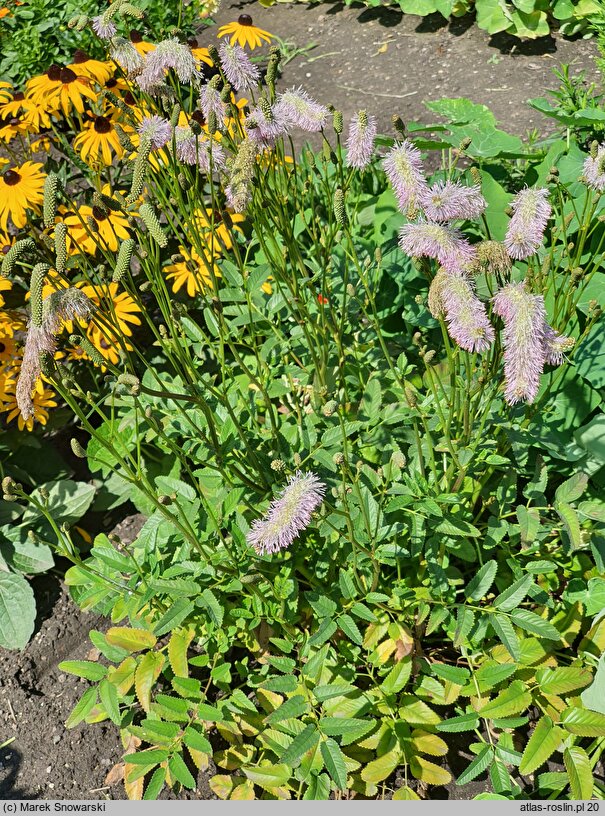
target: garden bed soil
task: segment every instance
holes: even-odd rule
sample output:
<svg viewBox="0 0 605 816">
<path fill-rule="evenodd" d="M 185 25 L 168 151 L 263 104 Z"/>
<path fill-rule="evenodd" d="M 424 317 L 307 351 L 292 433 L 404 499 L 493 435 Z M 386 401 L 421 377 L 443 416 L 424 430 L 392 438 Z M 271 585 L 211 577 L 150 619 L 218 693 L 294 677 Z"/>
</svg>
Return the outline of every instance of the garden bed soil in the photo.
<svg viewBox="0 0 605 816">
<path fill-rule="evenodd" d="M 424 107 L 424 101 L 463 96 L 490 107 L 504 129 L 517 135 L 525 135 L 535 127 L 542 131 L 552 126 L 546 118 L 526 105 L 527 100 L 541 96 L 559 84 L 551 70 L 566 62 L 572 66 L 572 74 L 584 69 L 590 82 L 599 80 L 593 60 L 598 51 L 594 40 L 567 40 L 557 35 L 524 42 L 505 34 L 491 36 L 476 27 L 472 14 L 449 23 L 438 14 L 424 18 L 403 14 L 397 9 L 384 6 L 369 9 L 362 6 L 345 7 L 340 3 L 278 3 L 267 9 L 254 2 L 231 2 L 225 0 L 215 19 L 219 25 L 235 20 L 242 13 L 251 14 L 254 23 L 289 44 L 281 87 L 302 86 L 321 103 L 332 104 L 348 118 L 359 109 L 365 109 L 377 117 L 380 132 L 390 132 L 392 114 L 399 114 L 405 121 L 433 122 L 438 118 Z M 199 41 L 205 44 L 213 39 L 201 33 Z"/>
</svg>

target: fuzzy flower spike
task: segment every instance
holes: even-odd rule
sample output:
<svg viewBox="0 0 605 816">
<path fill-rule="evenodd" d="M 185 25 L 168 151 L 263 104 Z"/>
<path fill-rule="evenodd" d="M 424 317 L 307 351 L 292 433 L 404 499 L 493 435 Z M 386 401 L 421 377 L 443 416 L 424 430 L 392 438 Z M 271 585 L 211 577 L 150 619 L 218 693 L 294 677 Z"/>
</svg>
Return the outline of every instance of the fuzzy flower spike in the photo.
<svg viewBox="0 0 605 816">
<path fill-rule="evenodd" d="M 474 260 L 476 251 L 457 229 L 447 226 L 430 222 L 419 221 L 419 222 L 405 224 L 400 231 L 400 246 L 404 252 L 412 257 L 427 257 L 436 259 L 445 270 L 455 273 L 466 269 Z"/>
<path fill-rule="evenodd" d="M 509 223 L 504 243 L 511 258 L 518 260 L 524 259 L 534 254 L 542 244 L 545 228 L 551 213 L 551 207 L 548 201 L 548 190 L 544 188 L 526 188 L 517 194 L 511 205 L 513 211 L 513 215 Z"/>
<path fill-rule="evenodd" d="M 486 312 L 485 306 L 475 293 L 472 280 L 465 273 L 450 273 L 441 268 L 431 283 L 429 294 L 429 308 L 434 317 L 438 318 L 445 315 L 450 336 L 462 348 L 470 352 L 482 352 L 487 350 L 493 342 L 495 334 Z"/>
<path fill-rule="evenodd" d="M 400 209 L 404 212 L 416 203 L 417 199 L 427 193 L 428 189 L 424 174 L 420 151 L 416 148 L 410 140 L 406 139 L 400 144 L 396 145 L 384 159 L 383 166 L 390 183 L 397 198 Z"/>
<path fill-rule="evenodd" d="M 487 205 L 479 186 L 468 186 L 455 182 L 445 181 L 447 182 L 438 182 L 420 195 L 420 203 L 428 219 L 437 222 L 446 222 L 456 220 L 471 220 L 479 217 L 484 211 Z"/>
<path fill-rule="evenodd" d="M 289 126 L 295 126 L 307 132 L 319 132 L 325 125 L 329 115 L 328 109 L 311 98 L 303 89 L 299 87 L 286 90 L 279 97 L 275 107 L 281 117 L 286 121 Z"/>
<path fill-rule="evenodd" d="M 353 118 L 350 125 L 348 137 L 346 144 L 347 150 L 347 166 L 359 169 L 363 169 L 369 165 L 373 154 L 375 138 L 377 133 L 377 122 L 375 117 L 367 114 L 366 110 L 360 110 Z"/>
<path fill-rule="evenodd" d="M 239 44 L 231 45 L 227 42 L 223 42 L 219 48 L 220 62 L 228 82 L 236 91 L 248 91 L 254 88 L 260 82 L 260 72 L 257 66 L 252 62 L 247 54 Z"/>
<path fill-rule="evenodd" d="M 583 170 L 588 186 L 599 192 L 605 191 L 605 144 L 599 144 L 595 149 L 591 149 L 591 155 L 585 160 Z"/>
<path fill-rule="evenodd" d="M 524 282 L 508 284 L 497 292 L 493 300 L 495 313 L 502 317 L 504 324 L 503 340 L 504 346 L 505 400 L 512 405 L 523 400 L 532 403 L 536 397 L 539 389 L 540 379 L 546 360 L 545 330 L 546 326 L 544 301 L 542 296 L 529 293 Z"/>
<path fill-rule="evenodd" d="M 322 503 L 326 487 L 314 473 L 297 471 L 295 475 L 290 477 L 287 485 L 282 491 L 278 498 L 273 501 L 264 517 L 254 521 L 247 536 L 248 543 L 252 545 L 259 555 L 273 554 L 289 547 L 298 536 L 309 524 L 313 513 Z"/>
</svg>

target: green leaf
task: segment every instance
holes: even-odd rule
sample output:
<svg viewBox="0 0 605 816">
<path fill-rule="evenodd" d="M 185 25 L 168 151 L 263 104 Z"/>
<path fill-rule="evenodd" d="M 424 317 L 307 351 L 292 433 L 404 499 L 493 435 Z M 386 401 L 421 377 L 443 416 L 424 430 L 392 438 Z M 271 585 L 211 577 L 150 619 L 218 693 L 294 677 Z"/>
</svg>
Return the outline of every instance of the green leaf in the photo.
<svg viewBox="0 0 605 816">
<path fill-rule="evenodd" d="M 467 783 L 481 774 L 489 767 L 494 758 L 493 749 L 488 745 L 484 745 L 476 757 L 456 780 L 456 784 L 460 786 Z"/>
<path fill-rule="evenodd" d="M 97 703 L 98 695 L 96 687 L 91 687 L 86 690 L 70 714 L 64 726 L 69 729 L 74 727 L 87 717 Z"/>
<path fill-rule="evenodd" d="M 396 663 L 387 675 L 380 685 L 381 690 L 386 694 L 396 694 L 404 688 L 408 681 L 411 675 L 412 665 L 412 659 L 408 657 Z"/>
<path fill-rule="evenodd" d="M 563 523 L 564 529 L 569 539 L 569 542 L 572 550 L 580 549 L 583 545 L 580 522 L 577 512 L 572 506 L 561 502 L 555 502 L 554 507 L 557 514 Z"/>
<path fill-rule="evenodd" d="M 297 695 L 285 700 L 277 709 L 265 717 L 265 722 L 269 724 L 274 724 L 287 719 L 301 717 L 307 710 L 308 704 L 304 697 L 300 695 Z"/>
<path fill-rule="evenodd" d="M 564 737 L 562 729 L 554 725 L 549 716 L 543 716 L 538 722 L 525 747 L 519 767 L 519 772 L 524 775 L 533 774 L 535 770 L 547 761 L 550 757 L 560 746 Z"/>
<path fill-rule="evenodd" d="M 223 608 L 214 594 L 210 589 L 205 589 L 198 599 L 198 604 L 201 600 L 202 605 L 207 609 L 210 618 L 217 627 L 221 627 L 223 622 L 224 612 Z"/>
<path fill-rule="evenodd" d="M 488 618 L 497 636 L 513 658 L 515 660 L 519 662 L 521 655 L 519 640 L 508 617 L 502 614 L 495 613 Z"/>
<path fill-rule="evenodd" d="M 517 671 L 517 665 L 509 663 L 497 664 L 493 662 L 488 662 L 480 667 L 475 674 L 475 678 L 479 686 L 481 692 L 487 691 L 507 679 Z"/>
<path fill-rule="evenodd" d="M 519 680 L 515 680 L 492 700 L 490 701 L 480 710 L 479 715 L 484 718 L 496 718 L 507 717 L 524 711 L 531 703 L 531 694 L 523 682 Z"/>
<path fill-rule="evenodd" d="M 28 582 L 23 576 L 12 573 L 0 571 L 0 647 L 7 649 L 23 649 L 27 644 L 34 630 L 36 608 L 34 594 Z"/>
<path fill-rule="evenodd" d="M 319 726 L 320 730 L 327 736 L 337 736 L 341 737 L 341 745 L 347 745 L 356 741 L 369 732 L 374 727 L 375 723 L 373 720 L 366 720 L 359 718 L 335 717 L 324 717 L 320 719 Z"/>
<path fill-rule="evenodd" d="M 262 684 L 262 688 L 269 691 L 285 693 L 291 693 L 295 691 L 298 685 L 297 679 L 293 675 L 274 676 Z M 325 688 L 323 687 L 317 687 L 314 691 L 315 694 L 319 688 Z"/>
<path fill-rule="evenodd" d="M 579 667 L 559 667 L 557 668 L 548 668 L 540 669 L 536 674 L 536 680 L 542 693 L 552 695 L 564 695 L 577 689 L 582 688 L 589 684 L 592 680 L 592 674 L 587 668 Z"/>
<path fill-rule="evenodd" d="M 287 765 L 295 766 L 303 755 L 308 751 L 315 747 L 319 739 L 320 735 L 315 724 L 312 723 L 307 725 L 301 733 L 297 735 L 293 741 L 279 759 Z"/>
<path fill-rule="evenodd" d="M 559 486 L 555 492 L 555 501 L 565 503 L 573 502 L 580 498 L 587 488 L 589 478 L 587 474 L 579 472 L 573 475 Z"/>
<path fill-rule="evenodd" d="M 575 707 L 571 707 L 564 710 L 561 715 L 560 723 L 568 732 L 581 737 L 601 737 L 605 736 L 605 714 Z"/>
<path fill-rule="evenodd" d="M 184 744 L 196 751 L 209 754 L 213 752 L 212 746 L 208 739 L 193 726 L 188 726 L 185 730 L 183 737 Z"/>
<path fill-rule="evenodd" d="M 467 638 L 475 622 L 475 613 L 469 608 L 461 605 L 458 609 L 456 627 L 453 640 L 454 646 L 458 648 L 467 643 Z"/>
<path fill-rule="evenodd" d="M 166 768 L 160 767 L 155 770 L 147 786 L 143 795 L 143 800 L 156 800 L 160 793 L 164 785 L 166 774 Z"/>
<path fill-rule="evenodd" d="M 473 731 L 477 729 L 479 725 L 479 715 L 474 712 L 470 712 L 463 715 L 453 717 L 438 723 L 436 727 L 438 731 L 449 733 L 456 733 L 468 731 Z"/>
<path fill-rule="evenodd" d="M 333 739 L 329 738 L 321 743 L 320 749 L 327 771 L 339 790 L 346 790 L 347 784 L 347 772 L 345 759 L 339 746 Z"/>
<path fill-rule="evenodd" d="M 538 615 L 528 610 L 523 609 L 519 609 L 512 612 L 511 617 L 512 622 L 529 633 L 554 641 L 559 641 L 561 636 L 557 629 L 548 621 L 542 618 Z"/>
<path fill-rule="evenodd" d="M 471 676 L 469 670 L 462 667 L 451 666 L 441 663 L 435 662 L 430 665 L 431 673 L 447 681 L 463 687 Z"/>
<path fill-rule="evenodd" d="M 272 764 L 268 766 L 245 766 L 240 769 L 252 782 L 269 791 L 287 784 L 291 775 L 291 770 L 289 766 L 285 764 Z"/>
<path fill-rule="evenodd" d="M 322 702 L 336 697 L 343 696 L 352 693 L 358 693 L 359 690 L 354 686 L 348 683 L 330 683 L 332 684 L 318 685 L 313 690 L 313 695 L 318 702 Z M 267 687 L 268 683 L 263 686 Z"/>
<path fill-rule="evenodd" d="M 191 790 L 195 789 L 196 783 L 194 778 L 187 767 L 181 754 L 177 753 L 171 757 L 168 763 L 168 769 L 173 777 L 179 781 L 183 786 Z"/>
<path fill-rule="evenodd" d="M 172 632 L 168 645 L 168 656 L 170 665 L 175 675 L 184 678 L 188 677 L 188 648 L 194 636 L 194 629 L 180 629 Z"/>
<path fill-rule="evenodd" d="M 363 639 L 359 629 L 353 618 L 347 614 L 342 614 L 337 619 L 338 626 L 343 632 L 348 637 L 355 643 L 359 645 L 363 644 Z"/>
<path fill-rule="evenodd" d="M 570 748 L 566 748 L 563 754 L 564 763 L 569 776 L 571 793 L 572 800 L 590 800 L 593 794 L 594 782 L 590 760 L 585 750 L 578 746 L 575 746 Z"/>
<path fill-rule="evenodd" d="M 518 606 L 525 597 L 533 583 L 533 579 L 532 575 L 526 575 L 516 581 L 500 594 L 496 598 L 493 603 L 496 608 L 503 612 L 509 612 Z"/>
<path fill-rule="evenodd" d="M 307 788 L 303 796 L 303 800 L 328 800 L 330 792 L 330 781 L 328 775 L 323 773 L 318 775 L 312 775 L 309 780 Z"/>
<path fill-rule="evenodd" d="M 73 661 L 64 661 L 58 664 L 58 669 L 63 672 L 69 673 L 86 679 L 92 681 L 98 681 L 105 677 L 107 673 L 107 667 L 95 662 L 82 660 L 75 660 Z"/>
<path fill-rule="evenodd" d="M 159 637 L 177 628 L 189 615 L 193 610 L 195 606 L 194 602 L 185 598 L 177 598 L 170 606 L 164 615 L 159 619 L 154 628 L 154 632 Z"/>
<path fill-rule="evenodd" d="M 152 766 L 160 763 L 168 759 L 170 752 L 168 749 L 163 749 L 154 748 L 140 751 L 125 755 L 122 759 L 128 764 L 144 766 Z"/>
<path fill-rule="evenodd" d="M 470 600 L 479 600 L 485 596 L 491 587 L 495 578 L 497 572 L 498 566 L 496 561 L 490 560 L 483 565 L 469 583 L 465 590 L 466 597 Z"/>
<path fill-rule="evenodd" d="M 102 705 L 110 720 L 117 726 L 121 726 L 121 717 L 119 707 L 118 694 L 116 686 L 111 683 L 106 679 L 103 679 L 99 685 L 99 694 Z"/>
<path fill-rule="evenodd" d="M 482 534 L 476 527 L 467 521 L 456 516 L 446 514 L 443 519 L 438 522 L 434 528 L 435 532 L 450 536 L 471 537 L 478 537 Z"/>
<path fill-rule="evenodd" d="M 50 514 L 56 522 L 71 524 L 78 521 L 86 512 L 89 508 L 95 495 L 96 489 L 93 485 L 68 479 L 57 481 L 44 485 L 46 500 L 41 493 L 41 488 L 37 488 L 31 495 L 30 501 L 36 501 L 41 504 L 45 504 Z M 23 514 L 22 522 L 30 524 L 39 517 L 39 511 L 31 502 Z"/>
<path fill-rule="evenodd" d="M 111 627 L 106 634 L 106 638 L 109 643 L 130 652 L 134 652 L 152 648 L 156 645 L 157 639 L 153 633 L 146 630 L 127 627 Z"/>
</svg>

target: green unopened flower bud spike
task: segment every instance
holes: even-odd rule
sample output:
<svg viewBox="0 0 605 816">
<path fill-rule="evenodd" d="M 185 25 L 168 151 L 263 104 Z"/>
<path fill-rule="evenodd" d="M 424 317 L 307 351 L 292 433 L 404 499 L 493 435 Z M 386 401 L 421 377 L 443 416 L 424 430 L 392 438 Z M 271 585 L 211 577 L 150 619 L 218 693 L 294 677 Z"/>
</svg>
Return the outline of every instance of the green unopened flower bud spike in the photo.
<svg viewBox="0 0 605 816">
<path fill-rule="evenodd" d="M 136 245 L 136 242 L 132 239 L 126 239 L 121 244 L 119 250 L 115 268 L 113 272 L 112 279 L 113 282 L 120 282 L 126 273 L 129 271 L 131 259 Z"/>
<path fill-rule="evenodd" d="M 144 203 L 139 209 L 139 214 L 148 231 L 160 247 L 165 248 L 168 243 L 167 237 L 162 228 L 159 220 L 153 208 L 149 203 Z"/>
<path fill-rule="evenodd" d="M 58 177 L 53 173 L 49 173 L 44 181 L 43 198 L 43 222 L 45 228 L 50 228 L 54 225 L 57 207 L 57 194 L 59 182 Z"/>
<path fill-rule="evenodd" d="M 36 246 L 34 242 L 30 237 L 16 242 L 11 248 L 10 248 L 5 256 L 4 255 L 0 272 L 3 277 L 5 277 L 12 273 L 16 263 L 23 255 L 28 250 L 35 250 Z"/>
</svg>

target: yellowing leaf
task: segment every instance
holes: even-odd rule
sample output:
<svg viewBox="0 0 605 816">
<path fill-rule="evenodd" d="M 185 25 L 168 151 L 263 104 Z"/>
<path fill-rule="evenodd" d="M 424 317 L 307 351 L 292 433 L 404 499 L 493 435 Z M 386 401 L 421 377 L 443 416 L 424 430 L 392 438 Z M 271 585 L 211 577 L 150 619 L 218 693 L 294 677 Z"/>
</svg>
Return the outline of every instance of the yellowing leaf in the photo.
<svg viewBox="0 0 605 816">
<path fill-rule="evenodd" d="M 209 785 L 213 792 L 217 795 L 219 799 L 224 800 L 228 799 L 234 787 L 234 779 L 229 775 L 218 774 L 212 777 L 209 781 Z"/>
<path fill-rule="evenodd" d="M 140 661 L 135 672 L 135 689 L 138 700 L 145 711 L 149 713 L 151 691 L 164 665 L 165 658 L 162 653 L 150 651 L 143 656 Z"/>
<path fill-rule="evenodd" d="M 404 786 L 395 791 L 392 797 L 393 800 L 420 800 L 420 798 L 410 787 Z"/>
<path fill-rule="evenodd" d="M 229 797 L 230 800 L 255 800 L 254 785 L 250 779 L 246 779 L 241 783 L 236 786 Z"/>
<path fill-rule="evenodd" d="M 111 627 L 106 634 L 107 641 L 112 645 L 117 646 L 131 652 L 141 651 L 145 649 L 150 649 L 154 647 L 157 641 L 156 637 L 153 633 L 146 630 L 127 627 Z"/>
<path fill-rule="evenodd" d="M 182 629 L 173 631 L 168 644 L 168 657 L 170 665 L 174 673 L 178 677 L 188 677 L 189 672 L 188 669 L 187 650 L 194 636 L 194 629 Z"/>
<path fill-rule="evenodd" d="M 135 657 L 127 657 L 117 668 L 110 667 L 108 671 L 108 679 L 112 684 L 116 686 L 118 693 L 123 696 L 127 694 L 134 682 L 134 676 L 137 665 Z"/>
<path fill-rule="evenodd" d="M 377 783 L 387 779 L 399 764 L 401 756 L 401 749 L 398 746 L 387 753 L 379 757 L 367 764 L 361 773 L 361 777 L 365 782 L 372 783 Z"/>
<path fill-rule="evenodd" d="M 577 800 L 591 800 L 593 791 L 594 783 L 590 760 L 586 752 L 580 747 L 577 746 L 565 749 L 563 756 L 565 766 L 569 776 L 572 799 Z"/>
<path fill-rule="evenodd" d="M 432 756 L 443 756 L 447 754 L 448 750 L 447 743 L 442 739 L 436 735 L 420 730 L 414 730 L 412 733 L 412 742 L 418 753 L 428 754 Z"/>
<path fill-rule="evenodd" d="M 410 758 L 410 768 L 413 775 L 418 779 L 428 784 L 437 785 L 447 785 L 451 780 L 451 776 L 449 772 L 420 756 Z"/>
</svg>

